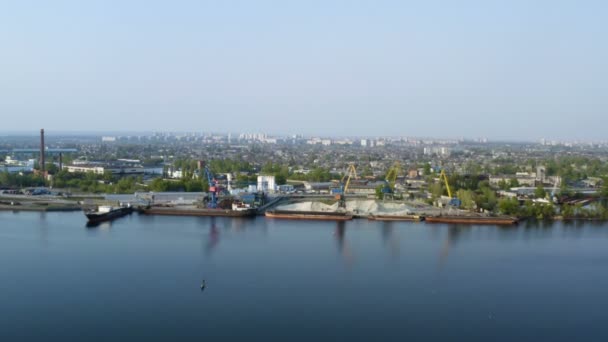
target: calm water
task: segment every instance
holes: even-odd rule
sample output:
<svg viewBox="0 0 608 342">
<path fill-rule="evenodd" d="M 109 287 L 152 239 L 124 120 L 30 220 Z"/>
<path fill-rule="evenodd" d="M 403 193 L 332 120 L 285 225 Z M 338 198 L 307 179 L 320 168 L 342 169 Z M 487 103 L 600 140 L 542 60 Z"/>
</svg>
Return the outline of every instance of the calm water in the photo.
<svg viewBox="0 0 608 342">
<path fill-rule="evenodd" d="M 454 226 L 413 223 L 384 223 L 359 220 L 343 224 L 311 222 L 199 218 L 131 216 L 93 228 L 87 228 L 82 213 L 0 213 L 0 341 L 79 340 L 172 340 L 176 337 L 193 340 L 361 340 L 368 341 L 399 340 L 453 340 L 484 341 L 561 340 L 608 341 L 608 225 L 576 224 L 521 225 L 516 228 Z M 200 291 L 201 279 L 206 279 L 206 290 Z"/>
</svg>

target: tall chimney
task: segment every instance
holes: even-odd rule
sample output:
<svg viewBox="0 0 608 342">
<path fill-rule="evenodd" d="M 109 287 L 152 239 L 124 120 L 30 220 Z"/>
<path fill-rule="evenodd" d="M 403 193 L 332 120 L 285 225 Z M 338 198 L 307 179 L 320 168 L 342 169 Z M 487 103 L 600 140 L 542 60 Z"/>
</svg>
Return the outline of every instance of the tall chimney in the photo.
<svg viewBox="0 0 608 342">
<path fill-rule="evenodd" d="M 44 129 L 41 129 L 40 132 L 40 170 L 44 175 L 45 169 L 45 150 L 44 133 Z"/>
</svg>

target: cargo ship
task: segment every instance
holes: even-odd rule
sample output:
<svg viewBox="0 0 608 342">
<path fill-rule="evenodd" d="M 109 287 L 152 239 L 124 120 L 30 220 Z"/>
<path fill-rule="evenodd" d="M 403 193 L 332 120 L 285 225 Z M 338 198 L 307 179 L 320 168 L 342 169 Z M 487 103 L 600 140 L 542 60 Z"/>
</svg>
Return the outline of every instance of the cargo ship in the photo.
<svg viewBox="0 0 608 342">
<path fill-rule="evenodd" d="M 100 206 L 95 210 L 88 210 L 83 212 L 87 218 L 89 223 L 96 223 L 105 221 L 109 221 L 114 219 L 120 217 L 133 213 L 133 207 L 129 206 L 114 207 L 110 206 Z"/>
<path fill-rule="evenodd" d="M 422 221 L 426 218 L 424 216 L 416 215 L 369 215 L 367 220 L 384 221 L 410 221 L 417 222 Z"/>
<path fill-rule="evenodd" d="M 437 216 L 427 216 L 425 219 L 426 222 L 433 223 L 441 223 L 464 224 L 474 224 L 497 225 L 512 225 L 518 223 L 518 219 L 514 217 L 509 217 L 505 216 L 501 217 L 481 216 L 452 215 L 451 215 L 441 215 Z"/>
<path fill-rule="evenodd" d="M 271 218 L 285 219 L 300 220 L 313 220 L 336 221 L 343 221 L 352 220 L 353 216 L 351 213 L 345 212 L 337 212 L 315 211 L 302 211 L 280 210 L 265 211 L 265 216 Z"/>
</svg>

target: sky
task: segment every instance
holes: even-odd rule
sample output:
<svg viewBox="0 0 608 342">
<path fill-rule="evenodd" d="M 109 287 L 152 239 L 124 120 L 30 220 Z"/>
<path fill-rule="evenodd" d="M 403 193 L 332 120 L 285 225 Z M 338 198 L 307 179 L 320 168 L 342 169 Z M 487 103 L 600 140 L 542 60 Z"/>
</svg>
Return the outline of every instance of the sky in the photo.
<svg viewBox="0 0 608 342">
<path fill-rule="evenodd" d="M 306 135 L 476 137 L 495 139 L 563 139 L 608 140 L 608 1 L 513 0 L 407 1 L 329 1 L 252 1 L 155 1 L 151 0 L 19 1 L 0 0 L 0 131 L 93 131 L 154 131 L 298 133 Z"/>
</svg>

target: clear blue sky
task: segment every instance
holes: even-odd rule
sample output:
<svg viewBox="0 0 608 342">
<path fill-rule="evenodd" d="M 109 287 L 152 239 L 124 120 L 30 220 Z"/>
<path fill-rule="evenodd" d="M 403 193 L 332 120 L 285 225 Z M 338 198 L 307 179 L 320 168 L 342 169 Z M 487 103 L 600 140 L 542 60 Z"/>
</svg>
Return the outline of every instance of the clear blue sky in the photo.
<svg viewBox="0 0 608 342">
<path fill-rule="evenodd" d="M 514 139 L 559 138 L 607 139 L 608 118 L 608 1 L 511 0 L 499 1 L 350 1 L 149 1 L 33 1 L 0 1 L 0 131 L 54 130 L 197 131 L 256 131 L 332 135 L 479 136 Z"/>
</svg>

